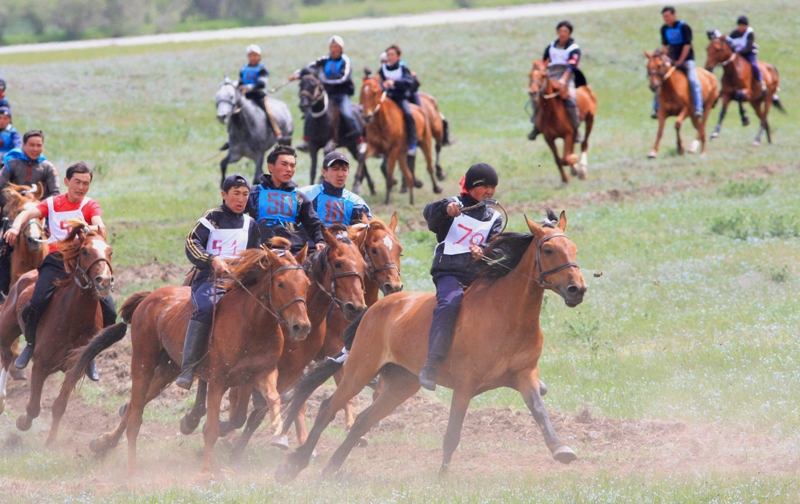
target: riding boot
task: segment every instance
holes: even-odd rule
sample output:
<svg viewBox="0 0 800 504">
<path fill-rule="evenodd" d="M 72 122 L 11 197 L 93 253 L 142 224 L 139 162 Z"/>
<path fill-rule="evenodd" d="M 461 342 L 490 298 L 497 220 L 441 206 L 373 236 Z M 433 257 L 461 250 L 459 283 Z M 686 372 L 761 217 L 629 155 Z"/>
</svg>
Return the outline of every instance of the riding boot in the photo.
<svg viewBox="0 0 800 504">
<path fill-rule="evenodd" d="M 527 138 L 532 141 L 534 141 L 540 133 L 540 132 L 536 126 L 534 126 L 532 130 L 528 135 Z"/>
<path fill-rule="evenodd" d="M 435 391 L 438 366 L 439 362 L 436 358 L 427 357 L 425 364 L 420 373 L 419 378 L 420 386 L 431 391 Z"/>
<path fill-rule="evenodd" d="M 533 130 L 529 133 L 527 138 L 533 142 L 540 133 L 541 133 L 537 127 L 538 113 L 538 108 L 534 102 L 533 107 L 533 112 L 530 120 L 533 125 Z"/>
<path fill-rule="evenodd" d="M 38 324 L 41 317 L 41 312 L 38 308 L 28 305 L 23 311 L 22 315 L 25 322 L 24 334 L 26 342 L 26 346 L 15 361 L 14 365 L 18 369 L 24 369 L 29 363 L 34 353 L 35 341 Z"/>
<path fill-rule="evenodd" d="M 211 329 L 210 326 L 194 320 L 190 320 L 188 326 L 184 345 L 183 356 L 180 375 L 175 382 L 178 387 L 188 390 L 191 390 L 196 367 L 205 355 L 208 349 L 208 342 Z"/>
</svg>

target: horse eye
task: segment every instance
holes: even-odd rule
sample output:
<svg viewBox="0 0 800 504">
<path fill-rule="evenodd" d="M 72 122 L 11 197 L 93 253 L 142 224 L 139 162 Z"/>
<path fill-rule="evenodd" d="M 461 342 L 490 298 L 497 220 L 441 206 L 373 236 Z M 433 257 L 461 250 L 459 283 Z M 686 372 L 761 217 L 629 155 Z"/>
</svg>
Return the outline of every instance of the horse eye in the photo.
<svg viewBox="0 0 800 504">
<path fill-rule="evenodd" d="M 334 267 L 337 268 L 341 269 L 342 267 L 342 263 L 337 261 L 337 262 L 334 263 Z"/>
<path fill-rule="evenodd" d="M 548 248 L 543 250 L 546 255 L 550 255 L 552 254 L 552 250 Z"/>
<path fill-rule="evenodd" d="M 83 249 L 81 253 L 85 256 L 88 255 L 88 251 L 85 249 Z"/>
<path fill-rule="evenodd" d="M 376 247 L 372 247 L 371 252 L 371 253 L 376 255 L 378 252 L 377 253 L 377 249 Z"/>
<path fill-rule="evenodd" d="M 282 282 L 278 282 L 278 288 L 284 289 L 282 288 L 284 288 L 284 284 Z"/>
</svg>

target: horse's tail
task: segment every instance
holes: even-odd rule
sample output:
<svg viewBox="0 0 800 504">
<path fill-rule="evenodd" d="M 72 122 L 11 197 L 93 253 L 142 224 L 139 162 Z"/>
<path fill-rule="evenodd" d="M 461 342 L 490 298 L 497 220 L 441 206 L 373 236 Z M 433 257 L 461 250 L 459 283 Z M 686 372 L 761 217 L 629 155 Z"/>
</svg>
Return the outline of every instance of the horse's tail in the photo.
<svg viewBox="0 0 800 504">
<path fill-rule="evenodd" d="M 150 291 L 142 291 L 133 294 L 126 299 L 120 309 L 120 314 L 124 323 L 129 324 L 135 311 L 145 298 L 150 295 Z"/>
<path fill-rule="evenodd" d="M 782 104 L 779 99 L 774 98 L 773 101 L 773 106 L 778 110 L 784 114 L 788 114 L 786 110 Z"/>
<path fill-rule="evenodd" d="M 125 335 L 127 331 L 127 325 L 123 322 L 108 327 L 104 329 L 85 346 L 74 350 L 69 355 L 66 366 L 67 370 L 64 381 L 62 384 L 62 390 L 73 390 L 84 374 L 91 361 L 103 351 L 122 339 Z"/>
</svg>

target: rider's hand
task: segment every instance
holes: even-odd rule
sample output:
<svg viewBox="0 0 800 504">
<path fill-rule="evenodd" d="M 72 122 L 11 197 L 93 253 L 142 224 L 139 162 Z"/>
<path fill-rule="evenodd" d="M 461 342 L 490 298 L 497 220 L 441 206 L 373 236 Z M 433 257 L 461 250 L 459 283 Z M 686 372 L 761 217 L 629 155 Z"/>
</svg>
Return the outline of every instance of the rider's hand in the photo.
<svg viewBox="0 0 800 504">
<path fill-rule="evenodd" d="M 293 74 L 289 76 L 288 81 L 291 82 L 297 80 L 299 77 L 295 74 Z"/>
<path fill-rule="evenodd" d="M 19 233 L 19 230 L 13 227 L 10 227 L 6 232 L 4 236 L 4 240 L 10 245 L 13 246 Z"/>
<path fill-rule="evenodd" d="M 226 263 L 220 258 L 216 256 L 212 258 L 211 265 L 213 270 L 215 274 L 221 274 L 227 272 L 228 270 Z"/>
<path fill-rule="evenodd" d="M 447 213 L 450 217 L 457 217 L 462 214 L 461 213 L 461 209 L 458 203 L 454 202 L 450 202 L 446 207 Z"/>
<path fill-rule="evenodd" d="M 473 260 L 478 260 L 482 258 L 484 254 L 483 253 L 483 249 L 480 247 L 476 245 L 470 245 L 470 250 Z"/>
<path fill-rule="evenodd" d="M 384 87 L 390 88 L 394 87 L 394 81 L 392 80 L 388 80 L 384 81 Z"/>
<path fill-rule="evenodd" d="M 316 250 L 318 251 L 322 251 L 326 246 L 326 244 L 324 243 L 317 243 L 315 246 Z"/>
</svg>

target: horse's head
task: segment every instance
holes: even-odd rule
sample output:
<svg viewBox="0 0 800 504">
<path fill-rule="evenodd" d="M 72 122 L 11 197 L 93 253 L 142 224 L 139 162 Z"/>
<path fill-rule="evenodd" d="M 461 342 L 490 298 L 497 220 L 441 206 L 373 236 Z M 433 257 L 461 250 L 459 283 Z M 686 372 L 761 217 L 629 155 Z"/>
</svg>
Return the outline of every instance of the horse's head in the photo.
<svg viewBox="0 0 800 504">
<path fill-rule="evenodd" d="M 300 72 L 299 95 L 299 109 L 305 114 L 317 102 L 324 97 L 324 88 L 322 84 L 314 73 L 306 68 Z"/>
<path fill-rule="evenodd" d="M 44 191 L 42 184 L 38 183 L 36 189 L 34 190 L 27 186 L 18 185 L 9 183 L 3 190 L 3 194 L 7 204 L 3 208 L 3 214 L 12 222 L 22 211 L 27 210 L 37 205 L 43 195 Z M 42 221 L 38 219 L 30 219 L 23 227 L 20 232 L 21 238 L 23 238 L 28 250 L 35 253 L 41 250 L 42 245 L 46 240 Z"/>
<path fill-rule="evenodd" d="M 648 59 L 647 67 L 650 89 L 654 92 L 660 88 L 671 65 L 671 61 L 667 56 L 662 54 L 660 50 L 656 50 L 652 52 L 647 51 L 643 52 Z"/>
<path fill-rule="evenodd" d="M 549 84 L 549 75 L 547 71 L 547 67 L 544 61 L 535 60 L 529 75 L 529 93 L 532 101 L 536 101 L 541 93 L 548 93 L 547 88 Z"/>
<path fill-rule="evenodd" d="M 216 115 L 220 123 L 226 124 L 235 111 L 240 105 L 241 95 L 235 83 L 227 77 L 220 85 L 215 95 L 216 109 Z"/>
<path fill-rule="evenodd" d="M 363 242 L 360 249 L 367 265 L 367 271 L 371 279 L 378 285 L 385 296 L 403 290 L 403 284 L 401 278 L 400 264 L 402 252 L 402 246 L 396 237 L 395 232 L 398 221 L 396 211 L 392 216 L 390 223 L 386 224 L 378 218 L 368 221 L 364 215 L 361 223 L 350 227 L 349 234 L 350 238 L 354 241 L 362 238 Z"/>
<path fill-rule="evenodd" d="M 379 109 L 381 104 L 385 98 L 380 84 L 377 77 L 372 77 L 369 69 L 365 68 L 365 73 L 362 82 L 362 86 L 360 96 L 360 104 L 362 107 L 365 121 L 368 122 L 372 119 L 374 115 Z"/>
<path fill-rule="evenodd" d="M 574 307 L 580 304 L 583 300 L 587 287 L 576 261 L 577 247 L 565 234 L 567 223 L 566 213 L 562 211 L 556 224 L 549 223 L 544 225 L 540 225 L 526 217 L 527 226 L 534 237 L 532 246 L 536 247 L 535 255 L 534 277 L 542 287 L 552 290 L 563 297 L 567 306 Z"/>
<path fill-rule="evenodd" d="M 71 230 L 67 237 L 59 243 L 59 250 L 63 253 L 65 269 L 67 273 L 72 275 L 75 283 L 83 290 L 92 290 L 97 297 L 105 297 L 113 291 L 114 281 L 111 259 L 113 251 L 100 234 L 94 231 L 90 231 L 84 222 L 77 220 L 71 220 L 66 222 Z"/>
<path fill-rule="evenodd" d="M 735 54 L 729 44 L 725 35 L 721 35 L 710 39 L 710 42 L 707 48 L 707 59 L 705 65 L 706 70 L 712 71 L 716 65 L 721 64 L 725 65 L 732 57 Z"/>
<path fill-rule="evenodd" d="M 317 254 L 310 263 L 310 276 L 333 300 L 342 310 L 343 314 L 347 320 L 352 321 L 367 308 L 364 296 L 365 281 L 367 266 L 360 251 L 366 235 L 362 234 L 352 240 L 348 237 L 347 229 L 342 226 L 332 226 L 328 229 L 323 229 L 323 235 L 327 247 Z"/>
</svg>

